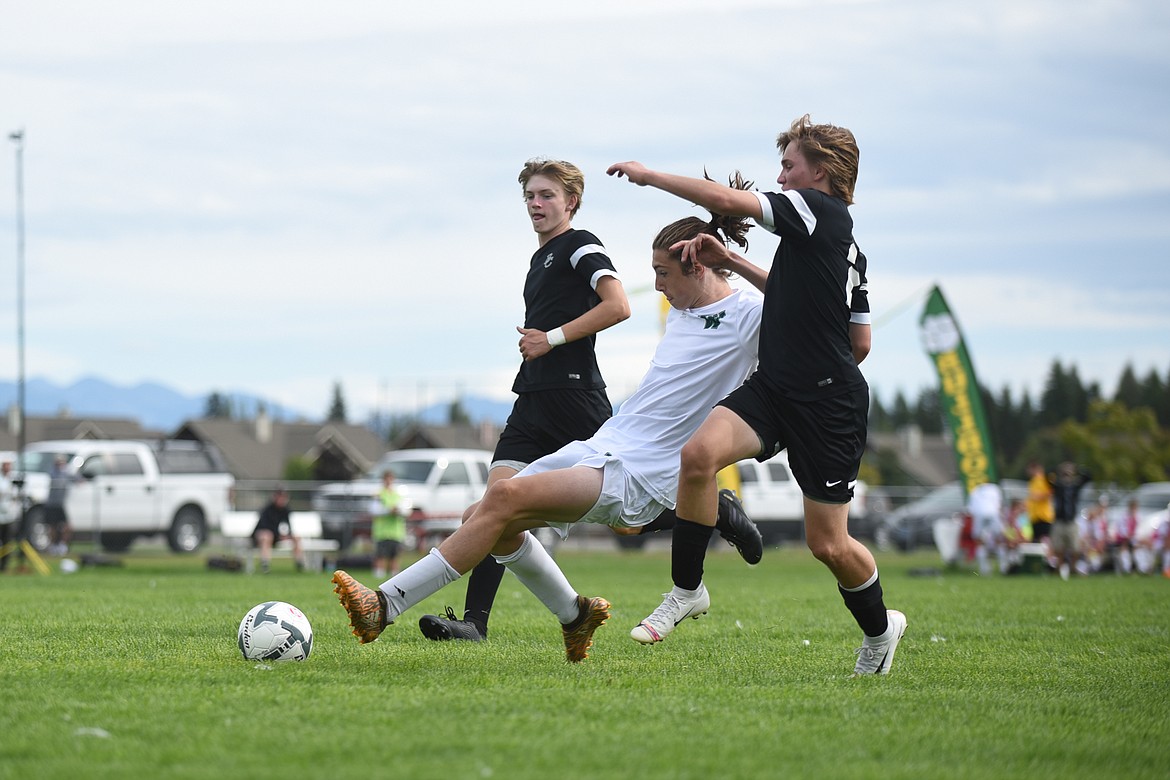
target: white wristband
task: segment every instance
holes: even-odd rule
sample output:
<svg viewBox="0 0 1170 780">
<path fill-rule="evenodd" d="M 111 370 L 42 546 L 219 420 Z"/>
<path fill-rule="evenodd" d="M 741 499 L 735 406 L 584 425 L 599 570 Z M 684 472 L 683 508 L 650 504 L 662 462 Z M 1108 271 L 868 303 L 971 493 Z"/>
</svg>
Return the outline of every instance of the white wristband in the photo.
<svg viewBox="0 0 1170 780">
<path fill-rule="evenodd" d="M 561 326 L 554 329 L 547 332 L 546 335 L 548 342 L 553 348 L 567 343 Z"/>
</svg>

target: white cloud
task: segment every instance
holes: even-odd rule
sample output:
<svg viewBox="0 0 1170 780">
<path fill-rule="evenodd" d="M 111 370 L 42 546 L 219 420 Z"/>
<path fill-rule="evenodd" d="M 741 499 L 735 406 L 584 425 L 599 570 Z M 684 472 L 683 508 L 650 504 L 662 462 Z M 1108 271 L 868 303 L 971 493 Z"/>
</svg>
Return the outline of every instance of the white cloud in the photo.
<svg viewBox="0 0 1170 780">
<path fill-rule="evenodd" d="M 848 124 L 863 147 L 856 234 L 871 259 L 871 296 L 879 318 L 938 280 L 956 307 L 986 383 L 1036 387 L 1057 353 L 1109 384 L 1126 358 L 1170 368 L 1170 329 L 1153 292 L 1170 287 L 1165 210 L 1170 183 L 1164 73 L 1170 13 L 1164 3 L 978 0 L 974 3 L 654 0 L 546 6 L 458 1 L 437 6 L 354 2 L 340 8 L 309 3 L 94 4 L 48 0 L 11 8 L 0 31 L 0 131 L 25 126 L 29 372 L 65 381 L 95 373 L 123 383 L 156 380 L 190 392 L 249 389 L 314 414 L 327 408 L 333 381 L 341 381 L 354 408 L 376 408 L 388 392 L 406 397 L 473 387 L 508 396 L 525 265 L 535 247 L 514 177 L 524 159 L 536 155 L 564 156 L 581 164 L 589 180 L 578 225 L 601 235 L 632 290 L 648 283 L 648 242 L 658 227 L 693 210 L 677 199 L 602 176 L 606 164 L 631 157 L 675 172 L 723 176 L 737 168 L 767 189 L 778 171 L 774 135 L 798 113 Z M 866 372 L 882 390 L 933 382 L 918 344 L 913 302 L 879 328 Z M 635 317 L 600 338 L 600 358 L 615 397 L 627 395 L 643 372 L 658 331 L 652 296 L 634 297 Z M 13 232 L 9 196 L 0 196 L 0 278 L 9 278 Z M 766 264 L 775 241 L 755 231 L 751 255 Z M 0 330 L 15 319 L 10 298 L 0 298 Z M 1 155 L 0 182 L 13 180 L 12 158 Z M 0 377 L 14 362 L 0 338 Z"/>
</svg>

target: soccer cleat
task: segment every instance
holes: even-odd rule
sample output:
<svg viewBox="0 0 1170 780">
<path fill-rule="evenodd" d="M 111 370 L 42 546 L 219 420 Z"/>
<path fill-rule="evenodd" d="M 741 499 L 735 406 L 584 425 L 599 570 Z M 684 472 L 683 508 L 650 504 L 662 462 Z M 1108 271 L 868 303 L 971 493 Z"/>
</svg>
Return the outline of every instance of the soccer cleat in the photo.
<svg viewBox="0 0 1170 780">
<path fill-rule="evenodd" d="M 578 595 L 577 600 L 580 615 L 569 624 L 562 624 L 562 628 L 567 661 L 571 663 L 578 663 L 586 658 L 593 641 L 593 634 L 610 616 L 610 605 L 604 598 L 598 597 L 588 598 Z"/>
<path fill-rule="evenodd" d="M 384 595 L 381 591 L 369 588 L 359 583 L 344 571 L 336 570 L 332 578 L 341 604 L 349 614 L 352 632 L 362 644 L 373 642 L 391 621 L 387 621 L 386 616 L 387 612 Z"/>
<path fill-rule="evenodd" d="M 873 674 L 888 674 L 893 661 L 897 646 L 904 634 L 908 623 L 904 614 L 895 610 L 887 610 L 888 626 L 886 633 L 880 637 L 865 637 L 861 648 L 855 651 L 858 656 L 853 676 Z"/>
<path fill-rule="evenodd" d="M 470 620 L 458 620 L 452 608 L 447 606 L 445 617 L 427 614 L 421 617 L 419 621 L 419 627 L 422 633 L 427 639 L 435 641 L 457 640 L 472 641 L 482 641 L 486 639 L 486 632 Z"/>
<path fill-rule="evenodd" d="M 660 641 L 673 631 L 676 626 L 688 617 L 695 619 L 708 612 L 710 604 L 709 594 L 705 586 L 700 585 L 698 595 L 689 599 L 678 595 L 677 588 L 666 594 L 663 602 L 657 609 L 630 632 L 631 639 L 643 644 L 652 644 Z"/>
<path fill-rule="evenodd" d="M 756 525 L 747 515 L 734 491 L 727 488 L 719 491 L 717 529 L 723 538 L 738 551 L 742 558 L 750 565 L 755 565 L 761 560 L 763 552 L 763 537 Z"/>
</svg>

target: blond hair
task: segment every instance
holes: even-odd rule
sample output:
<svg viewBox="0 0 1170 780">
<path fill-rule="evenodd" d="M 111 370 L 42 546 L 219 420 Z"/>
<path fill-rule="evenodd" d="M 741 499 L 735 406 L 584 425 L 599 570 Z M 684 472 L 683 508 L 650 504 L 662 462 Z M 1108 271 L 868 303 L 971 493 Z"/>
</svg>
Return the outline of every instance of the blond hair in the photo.
<svg viewBox="0 0 1170 780">
<path fill-rule="evenodd" d="M 583 199 L 584 181 L 584 175 L 578 167 L 569 162 L 544 158 L 532 158 L 526 162 L 519 175 L 518 180 L 524 190 L 530 179 L 537 175 L 544 175 L 558 182 L 564 191 L 566 199 L 572 196 L 576 196 L 576 205 L 570 210 L 570 217 L 574 216 L 580 207 Z"/>
<path fill-rule="evenodd" d="M 847 129 L 829 124 L 813 124 L 808 113 L 793 122 L 788 130 L 778 135 L 776 145 L 782 154 L 789 145 L 794 143 L 811 166 L 823 169 L 828 179 L 831 192 L 851 206 L 853 202 L 853 194 L 858 174 L 859 150 L 853 133 Z"/>
</svg>

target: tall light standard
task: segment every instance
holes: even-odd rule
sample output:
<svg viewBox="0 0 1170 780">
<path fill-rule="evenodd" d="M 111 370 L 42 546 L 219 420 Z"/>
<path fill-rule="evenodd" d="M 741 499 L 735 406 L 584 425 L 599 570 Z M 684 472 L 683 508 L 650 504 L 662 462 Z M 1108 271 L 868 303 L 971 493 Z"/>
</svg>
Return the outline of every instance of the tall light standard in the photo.
<svg viewBox="0 0 1170 780">
<path fill-rule="evenodd" d="M 24 279 L 25 275 L 24 262 L 25 241 L 24 232 L 23 175 L 23 151 L 24 129 L 9 133 L 9 139 L 15 143 L 16 201 L 17 271 L 17 343 L 18 365 L 17 400 L 17 465 L 20 470 L 20 481 L 18 487 L 18 499 L 22 514 L 22 527 L 23 523 L 24 493 L 24 453 L 26 440 L 25 409 Z M 21 537 L 26 530 L 22 528 Z"/>
</svg>

